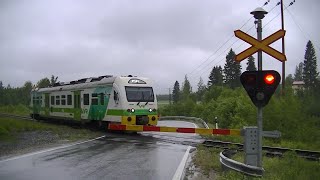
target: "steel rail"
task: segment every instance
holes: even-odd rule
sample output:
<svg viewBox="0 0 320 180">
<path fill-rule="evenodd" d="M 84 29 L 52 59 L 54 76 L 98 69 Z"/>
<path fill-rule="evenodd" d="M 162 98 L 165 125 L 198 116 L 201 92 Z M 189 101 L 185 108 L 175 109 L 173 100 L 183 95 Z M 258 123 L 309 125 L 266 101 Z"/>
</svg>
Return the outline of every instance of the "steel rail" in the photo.
<svg viewBox="0 0 320 180">
<path fill-rule="evenodd" d="M 294 149 L 278 147 L 264 146 L 261 148 L 265 151 L 267 156 L 283 156 L 284 153 L 289 151 L 294 152 L 300 157 L 310 160 L 316 161 L 320 161 L 320 151 L 305 150 L 299 149 Z M 222 141 L 206 140 L 203 143 L 203 145 L 207 147 L 220 148 L 230 149 L 230 146 L 234 146 L 238 148 L 237 149 L 242 151 L 243 149 L 243 144 L 239 143 L 226 142 Z"/>
</svg>

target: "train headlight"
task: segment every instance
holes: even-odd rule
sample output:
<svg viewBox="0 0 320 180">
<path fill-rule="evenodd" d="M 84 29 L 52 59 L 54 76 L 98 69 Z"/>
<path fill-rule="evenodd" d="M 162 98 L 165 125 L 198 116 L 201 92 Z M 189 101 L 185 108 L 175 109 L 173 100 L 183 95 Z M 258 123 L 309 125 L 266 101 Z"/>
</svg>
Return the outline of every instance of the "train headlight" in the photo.
<svg viewBox="0 0 320 180">
<path fill-rule="evenodd" d="M 133 109 L 132 107 L 131 112 L 134 113 L 135 111 L 134 107 Z"/>
<path fill-rule="evenodd" d="M 150 114 L 152 111 L 152 109 L 150 107 L 149 110 Z"/>
<path fill-rule="evenodd" d="M 153 112 L 156 112 L 156 109 L 154 107 Z"/>
</svg>

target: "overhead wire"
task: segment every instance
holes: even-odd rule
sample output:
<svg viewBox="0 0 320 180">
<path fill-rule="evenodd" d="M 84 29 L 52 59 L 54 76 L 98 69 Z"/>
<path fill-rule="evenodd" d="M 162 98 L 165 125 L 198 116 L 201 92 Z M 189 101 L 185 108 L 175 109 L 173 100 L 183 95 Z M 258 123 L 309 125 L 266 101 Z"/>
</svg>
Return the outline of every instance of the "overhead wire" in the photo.
<svg viewBox="0 0 320 180">
<path fill-rule="evenodd" d="M 295 18 L 289 9 L 287 9 L 288 7 L 293 5 L 295 2 L 295 0 L 293 1 L 287 6 L 285 6 L 285 10 L 287 10 L 287 11 L 294 23 L 298 28 L 303 35 L 305 39 L 305 40 L 309 40 L 313 39 L 310 34 L 303 30 L 302 26 L 300 26 L 300 25 L 296 20 Z M 316 46 L 319 51 L 320 51 L 320 46 L 319 48 L 318 42 L 314 41 L 314 45 Z"/>
<path fill-rule="evenodd" d="M 204 64 L 214 55 L 225 45 L 234 37 L 236 36 L 233 35 L 231 36 L 220 46 L 219 47 L 216 51 L 211 54 L 206 58 L 205 57 L 205 61 L 204 61 L 189 73 L 187 73 L 187 75 L 191 75 L 192 74 L 199 68 Z M 250 22 L 253 17 L 251 17 L 238 29 L 242 29 L 248 22 Z M 271 0 L 267 0 L 263 5 L 264 6 L 268 5 L 270 1 Z M 271 10 L 272 11 L 274 8 Z"/>
<path fill-rule="evenodd" d="M 214 62 L 219 57 L 227 51 L 236 43 L 240 40 L 238 39 L 236 40 L 215 58 L 208 63 L 207 63 L 205 67 L 200 70 L 203 70 L 201 74 L 200 73 L 200 77 L 206 72 L 210 69 L 212 69 L 212 66 L 209 65 Z M 195 74 L 189 77 L 189 80 L 197 77 L 199 76 L 194 76 L 198 74 L 199 73 L 195 73 Z M 276 5 L 277 7 L 280 3 L 279 1 L 273 8 L 268 11 L 271 12 L 276 8 Z M 243 26 L 242 25 L 240 29 L 244 27 L 253 17 L 252 17 L 247 21 L 246 22 Z M 254 25 L 250 27 L 246 32 L 246 33 L 250 31 L 255 25 Z M 225 59 L 224 57 L 223 59 L 219 60 L 214 66 L 221 62 L 221 61 Z M 235 50 L 240 47 L 245 43 L 243 41 L 242 44 L 235 49 L 233 50 Z M 207 61 L 213 56 L 211 54 L 210 56 Z M 268 1 L 263 5 L 267 5 L 269 1 Z M 234 35 L 231 37 L 235 37 Z M 276 18 L 271 19 L 273 20 Z M 203 64 L 206 62 L 201 63 Z M 267 23 L 268 24 L 271 22 Z M 192 74 L 187 74 L 190 75 Z M 199 70 L 198 72 L 200 72 Z"/>
</svg>

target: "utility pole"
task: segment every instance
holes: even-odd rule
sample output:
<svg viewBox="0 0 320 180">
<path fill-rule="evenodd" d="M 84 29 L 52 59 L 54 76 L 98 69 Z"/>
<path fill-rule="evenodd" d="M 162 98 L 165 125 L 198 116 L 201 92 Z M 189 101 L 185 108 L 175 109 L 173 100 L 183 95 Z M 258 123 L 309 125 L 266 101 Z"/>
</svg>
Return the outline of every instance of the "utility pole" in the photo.
<svg viewBox="0 0 320 180">
<path fill-rule="evenodd" d="M 282 64 L 282 86 L 281 91 L 283 96 L 285 93 L 285 61 L 283 61 Z M 282 30 L 284 30 L 284 22 L 283 7 L 283 0 L 281 0 L 281 18 L 282 26 Z M 284 35 L 282 38 L 282 54 L 286 55 L 285 54 L 285 44 Z"/>
</svg>

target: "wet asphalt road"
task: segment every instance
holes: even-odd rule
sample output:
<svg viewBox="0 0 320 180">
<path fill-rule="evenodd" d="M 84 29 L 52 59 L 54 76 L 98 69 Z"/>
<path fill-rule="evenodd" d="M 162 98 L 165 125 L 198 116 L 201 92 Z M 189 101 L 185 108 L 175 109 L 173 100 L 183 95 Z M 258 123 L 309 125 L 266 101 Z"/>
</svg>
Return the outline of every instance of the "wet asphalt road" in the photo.
<svg viewBox="0 0 320 180">
<path fill-rule="evenodd" d="M 97 140 L 56 150 L 40 153 L 18 158 L 13 160 L 4 161 L 0 161 L 0 179 L 30 179 L 34 180 L 39 179 L 132 179 L 172 179 L 183 156 L 188 146 L 186 142 L 199 142 L 201 141 L 197 135 L 191 134 L 163 133 L 151 133 L 129 134 L 115 134 L 107 133 L 105 137 Z M 158 124 L 164 126 L 189 127 L 194 127 L 194 124 L 176 121 L 163 121 Z"/>
</svg>

